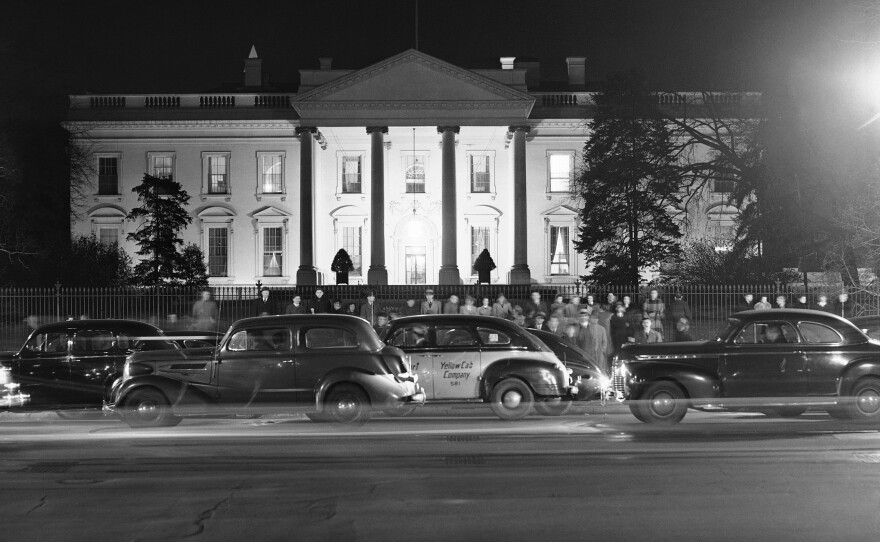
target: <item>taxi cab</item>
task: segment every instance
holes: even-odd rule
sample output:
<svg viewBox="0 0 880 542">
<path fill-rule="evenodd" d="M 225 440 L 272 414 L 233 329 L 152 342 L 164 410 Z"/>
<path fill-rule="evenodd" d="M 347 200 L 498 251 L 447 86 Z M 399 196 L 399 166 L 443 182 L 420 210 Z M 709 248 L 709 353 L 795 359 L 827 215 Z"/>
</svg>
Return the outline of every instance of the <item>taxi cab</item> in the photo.
<svg viewBox="0 0 880 542">
<path fill-rule="evenodd" d="M 425 392 L 427 403 L 456 402 L 486 402 L 500 419 L 513 420 L 524 418 L 535 406 L 558 405 L 561 401 L 571 401 L 578 396 L 578 387 L 572 384 L 570 373 L 549 347 L 515 324 L 500 318 L 451 314 L 411 316 L 395 319 L 381 335 L 386 344 L 400 348 L 409 355 L 413 372 L 418 375 Z"/>
</svg>

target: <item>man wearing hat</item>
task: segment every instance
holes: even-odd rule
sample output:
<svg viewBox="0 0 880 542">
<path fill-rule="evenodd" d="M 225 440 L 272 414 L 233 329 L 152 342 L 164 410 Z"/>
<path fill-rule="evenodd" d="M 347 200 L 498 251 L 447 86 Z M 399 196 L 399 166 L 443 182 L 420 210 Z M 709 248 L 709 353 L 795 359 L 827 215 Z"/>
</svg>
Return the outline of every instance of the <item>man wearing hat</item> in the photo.
<svg viewBox="0 0 880 542">
<path fill-rule="evenodd" d="M 434 291 L 431 289 L 425 289 L 425 300 L 421 302 L 421 314 L 440 314 L 442 307 L 439 301 L 434 299 Z"/>
<path fill-rule="evenodd" d="M 375 326 L 377 323 L 377 317 L 379 312 L 380 312 L 375 301 L 375 293 L 371 290 L 366 293 L 366 302 L 361 306 L 360 313 L 360 317 L 369 322 L 371 326 Z"/>
<path fill-rule="evenodd" d="M 263 286 L 260 291 L 260 297 L 254 301 L 254 315 L 257 316 L 272 315 L 276 314 L 274 301 L 270 297 L 270 291 L 268 287 Z"/>
</svg>

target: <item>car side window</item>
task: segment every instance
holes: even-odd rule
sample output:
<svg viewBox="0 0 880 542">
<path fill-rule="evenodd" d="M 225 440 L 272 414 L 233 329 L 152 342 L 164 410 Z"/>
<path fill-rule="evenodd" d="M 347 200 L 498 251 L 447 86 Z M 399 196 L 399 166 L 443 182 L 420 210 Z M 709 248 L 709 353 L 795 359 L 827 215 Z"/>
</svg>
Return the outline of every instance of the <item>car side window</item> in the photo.
<svg viewBox="0 0 880 542">
<path fill-rule="evenodd" d="M 438 347 L 474 346 L 478 343 L 471 333 L 469 329 L 455 326 L 435 326 L 436 343 Z"/>
<path fill-rule="evenodd" d="M 67 350 L 67 337 L 66 333 L 61 333 L 55 332 L 53 333 L 41 333 L 33 336 L 25 345 L 25 350 L 34 353 L 65 353 Z"/>
<path fill-rule="evenodd" d="M 115 338 L 112 332 L 104 330 L 84 330 L 78 332 L 74 335 L 72 351 L 73 354 L 96 353 L 102 353 L 110 351 L 114 345 Z"/>
<path fill-rule="evenodd" d="M 511 344 L 511 338 L 503 332 L 496 329 L 484 327 L 478 327 L 477 331 L 480 337 L 481 342 L 485 345 L 507 345 Z"/>
<path fill-rule="evenodd" d="M 338 328 L 323 328 L 317 327 L 304 330 L 304 339 L 303 343 L 307 349 L 343 348 L 356 348 L 358 345 L 357 337 L 350 330 Z"/>
<path fill-rule="evenodd" d="M 271 328 L 261 328 L 241 330 L 232 335 L 226 348 L 231 351 L 279 351 L 290 350 L 291 346 L 290 332 L 288 328 L 284 327 L 275 327 Z"/>
<path fill-rule="evenodd" d="M 842 343 L 843 339 L 837 331 L 827 326 L 812 322 L 800 322 L 798 326 L 804 338 L 805 342 L 812 344 L 822 343 L 827 344 L 835 344 Z"/>
<path fill-rule="evenodd" d="M 799 342 L 798 335 L 794 329 L 790 324 L 783 322 L 758 322 L 746 325 L 737 337 L 735 342 L 738 344 L 780 344 L 795 343 Z"/>
<path fill-rule="evenodd" d="M 429 346 L 428 337 L 428 331 L 426 326 L 422 325 L 412 325 L 410 326 L 402 326 L 394 330 L 388 337 L 387 342 L 390 345 L 403 348 L 421 348 Z"/>
</svg>

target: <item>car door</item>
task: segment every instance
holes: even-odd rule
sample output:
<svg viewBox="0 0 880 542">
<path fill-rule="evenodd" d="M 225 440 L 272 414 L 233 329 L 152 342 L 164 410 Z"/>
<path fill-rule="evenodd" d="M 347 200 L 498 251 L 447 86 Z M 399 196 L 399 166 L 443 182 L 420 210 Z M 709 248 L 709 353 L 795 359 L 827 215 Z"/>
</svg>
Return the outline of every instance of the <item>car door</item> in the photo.
<svg viewBox="0 0 880 542">
<path fill-rule="evenodd" d="M 16 379 L 21 385 L 21 392 L 30 395 L 29 405 L 37 405 L 64 404 L 68 402 L 67 389 L 70 377 L 68 360 L 69 350 L 68 332 L 65 330 L 36 333 L 30 337 L 20 352 L 14 365 L 14 372 Z"/>
<path fill-rule="evenodd" d="M 257 325 L 235 331 L 218 355 L 217 368 L 218 400 L 222 403 L 249 406 L 258 404 L 277 403 L 290 403 L 295 400 L 296 388 L 296 371 L 292 346 L 292 330 L 286 325 L 268 323 L 264 325 Z"/>
<path fill-rule="evenodd" d="M 481 373 L 480 352 L 480 344 L 472 329 L 466 325 L 439 325 L 434 325 L 434 337 L 433 378 L 434 398 L 439 399 L 470 399 L 479 397 L 479 377 Z"/>
<path fill-rule="evenodd" d="M 846 352 L 847 347 L 841 334 L 829 326 L 815 322 L 802 321 L 797 324 L 803 338 L 802 349 L 806 359 L 806 368 L 800 386 L 800 394 L 805 395 L 834 395 L 837 391 L 838 381 L 843 370 L 851 358 Z"/>
<path fill-rule="evenodd" d="M 789 397 L 798 395 L 798 389 L 805 370 L 805 358 L 800 347 L 798 334 L 790 323 L 779 321 L 748 322 L 725 351 L 721 368 L 722 394 L 727 397 Z M 780 338 L 773 342 L 769 342 L 770 329 L 775 327 L 781 332 Z"/>
<path fill-rule="evenodd" d="M 427 400 L 435 399 L 434 380 L 434 360 L 437 354 L 433 338 L 431 326 L 420 323 L 414 323 L 394 328 L 388 335 L 385 340 L 387 344 L 401 348 L 410 358 L 412 372 L 418 376 L 419 382 L 423 389 Z"/>
<path fill-rule="evenodd" d="M 357 334 L 353 330 L 343 326 L 326 323 L 317 324 L 300 325 L 296 333 L 296 343 L 295 347 L 297 376 L 296 381 L 298 402 L 305 405 L 315 405 L 317 386 L 327 374 L 338 369 L 350 369 L 357 366 L 361 348 Z M 372 354 L 363 352 L 364 359 Z"/>
<path fill-rule="evenodd" d="M 117 368 L 123 365 L 126 352 L 118 348 L 115 334 L 111 330 L 101 329 L 77 330 L 72 337 L 69 361 L 70 381 L 69 393 L 72 400 L 78 403 L 100 405 L 108 378 L 118 372 Z"/>
</svg>

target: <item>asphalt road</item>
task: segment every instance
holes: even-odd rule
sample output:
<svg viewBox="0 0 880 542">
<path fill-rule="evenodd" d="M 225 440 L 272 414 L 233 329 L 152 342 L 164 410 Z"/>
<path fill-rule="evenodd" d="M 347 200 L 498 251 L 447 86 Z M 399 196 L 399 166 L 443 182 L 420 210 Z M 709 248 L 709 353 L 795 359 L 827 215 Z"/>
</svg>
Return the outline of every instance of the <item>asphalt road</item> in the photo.
<svg viewBox="0 0 880 542">
<path fill-rule="evenodd" d="M 479 410 L 433 412 L 431 416 L 403 419 L 377 418 L 359 429 L 313 423 L 298 415 L 243 419 L 191 419 L 172 429 L 134 430 L 115 420 L 62 421 L 53 414 L 0 414 L 0 474 L 2 481 L 0 540 L 325 540 L 330 541 L 369 540 L 852 540 L 876 537 L 880 527 L 880 427 L 844 425 L 816 412 L 789 421 L 756 414 L 711 414 L 690 412 L 679 427 L 659 428 L 643 425 L 619 408 L 591 408 L 558 418 L 531 417 L 518 422 L 502 422 Z"/>
</svg>

